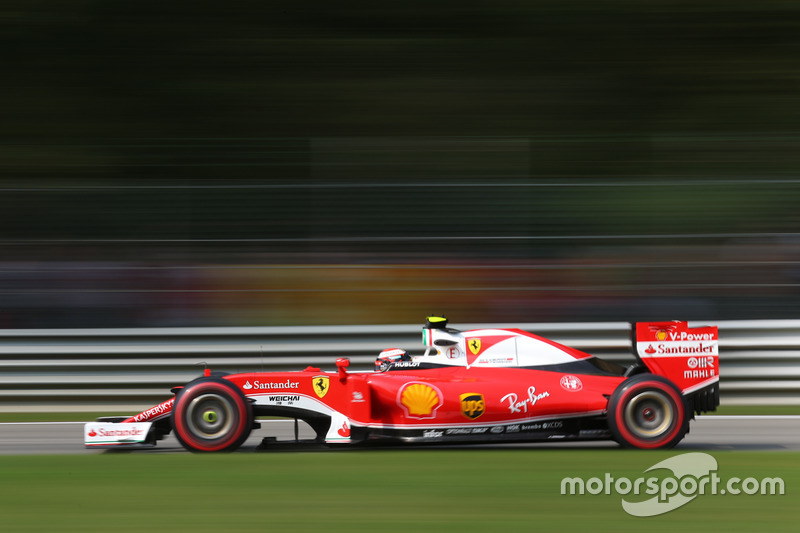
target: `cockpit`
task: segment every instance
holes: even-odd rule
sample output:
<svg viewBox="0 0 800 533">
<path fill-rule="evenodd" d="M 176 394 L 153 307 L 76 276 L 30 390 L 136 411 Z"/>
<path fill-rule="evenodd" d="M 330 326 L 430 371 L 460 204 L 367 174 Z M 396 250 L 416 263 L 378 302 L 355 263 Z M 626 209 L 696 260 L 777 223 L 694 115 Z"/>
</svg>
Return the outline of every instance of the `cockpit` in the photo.
<svg viewBox="0 0 800 533">
<path fill-rule="evenodd" d="M 480 367 L 538 367 L 569 364 L 578 361 L 592 359 L 591 355 L 519 329 L 488 328 L 463 331 L 448 327 L 447 318 L 432 316 L 427 318 L 422 333 L 422 339 L 426 349 L 424 355 L 412 357 L 402 350 L 384 351 L 380 356 L 388 356 L 376 362 L 376 370 L 383 370 L 415 367 L 419 368 L 449 366 Z M 383 368 L 380 367 L 379 361 L 383 361 Z"/>
</svg>

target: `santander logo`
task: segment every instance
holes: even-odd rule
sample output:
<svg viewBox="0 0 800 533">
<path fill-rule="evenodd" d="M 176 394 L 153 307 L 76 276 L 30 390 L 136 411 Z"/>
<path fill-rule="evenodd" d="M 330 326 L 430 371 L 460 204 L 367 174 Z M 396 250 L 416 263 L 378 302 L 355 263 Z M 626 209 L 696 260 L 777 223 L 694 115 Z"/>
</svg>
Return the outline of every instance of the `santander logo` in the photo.
<svg viewBox="0 0 800 533">
<path fill-rule="evenodd" d="M 93 428 L 88 434 L 89 437 L 96 437 L 97 435 L 96 431 Z"/>
<path fill-rule="evenodd" d="M 295 389 L 299 388 L 299 382 L 294 382 L 289 379 L 285 381 L 279 382 L 262 382 L 258 380 L 254 380 L 252 383 L 248 380 L 245 384 L 240 387 L 245 390 L 249 390 L 253 389 L 262 390 L 287 389 Z"/>
</svg>

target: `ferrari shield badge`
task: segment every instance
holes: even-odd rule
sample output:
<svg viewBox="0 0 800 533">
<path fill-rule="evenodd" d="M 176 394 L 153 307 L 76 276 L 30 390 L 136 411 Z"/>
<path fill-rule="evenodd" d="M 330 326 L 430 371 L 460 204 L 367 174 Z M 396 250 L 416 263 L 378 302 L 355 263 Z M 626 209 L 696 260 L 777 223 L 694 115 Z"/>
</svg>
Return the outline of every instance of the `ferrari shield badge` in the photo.
<svg viewBox="0 0 800 533">
<path fill-rule="evenodd" d="M 315 392 L 319 398 L 323 398 L 327 393 L 329 389 L 329 376 L 317 376 L 313 378 L 313 388 Z"/>
<path fill-rule="evenodd" d="M 473 355 L 477 355 L 480 353 L 481 345 L 481 338 L 472 338 L 467 341 L 468 348 Z"/>
</svg>

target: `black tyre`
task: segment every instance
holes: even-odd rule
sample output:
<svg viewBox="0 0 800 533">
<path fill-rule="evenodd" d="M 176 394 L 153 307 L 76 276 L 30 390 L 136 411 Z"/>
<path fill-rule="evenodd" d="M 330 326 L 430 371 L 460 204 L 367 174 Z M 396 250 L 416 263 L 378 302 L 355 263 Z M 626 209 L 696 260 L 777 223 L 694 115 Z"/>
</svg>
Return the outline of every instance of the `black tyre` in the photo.
<svg viewBox="0 0 800 533">
<path fill-rule="evenodd" d="M 649 374 L 639 374 L 621 383 L 611 396 L 608 406 L 608 418 L 609 428 L 616 441 L 626 447 L 649 449 L 674 447 L 685 436 L 689 423 L 689 412 L 685 401 L 677 387 L 668 380 L 660 376 Z"/>
<path fill-rule="evenodd" d="M 183 446 L 192 451 L 199 452 L 232 451 L 239 447 L 248 437 L 253 425 L 252 407 L 242 392 L 227 380 L 220 378 L 202 378 L 190 383 L 179 392 L 176 398 L 172 415 L 172 425 L 176 436 Z"/>
</svg>

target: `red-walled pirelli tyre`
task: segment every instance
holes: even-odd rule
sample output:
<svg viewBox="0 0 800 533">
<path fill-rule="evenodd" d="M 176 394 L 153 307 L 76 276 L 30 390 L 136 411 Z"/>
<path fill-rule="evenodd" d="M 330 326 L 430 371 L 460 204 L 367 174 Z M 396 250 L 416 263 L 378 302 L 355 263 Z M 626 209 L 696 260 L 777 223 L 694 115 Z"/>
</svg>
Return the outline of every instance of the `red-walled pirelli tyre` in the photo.
<svg viewBox="0 0 800 533">
<path fill-rule="evenodd" d="M 608 406 L 608 418 L 609 428 L 616 441 L 626 447 L 649 449 L 673 447 L 684 437 L 688 429 L 689 419 L 689 412 L 685 401 L 677 387 L 668 380 L 660 376 L 649 374 L 639 374 L 621 383 L 611 396 Z"/>
<path fill-rule="evenodd" d="M 177 438 L 183 446 L 192 451 L 199 452 L 232 451 L 239 447 L 248 437 L 253 425 L 252 407 L 241 391 L 228 381 L 220 378 L 201 378 L 190 383 L 179 392 L 175 401 L 172 416 L 172 424 Z"/>
</svg>

